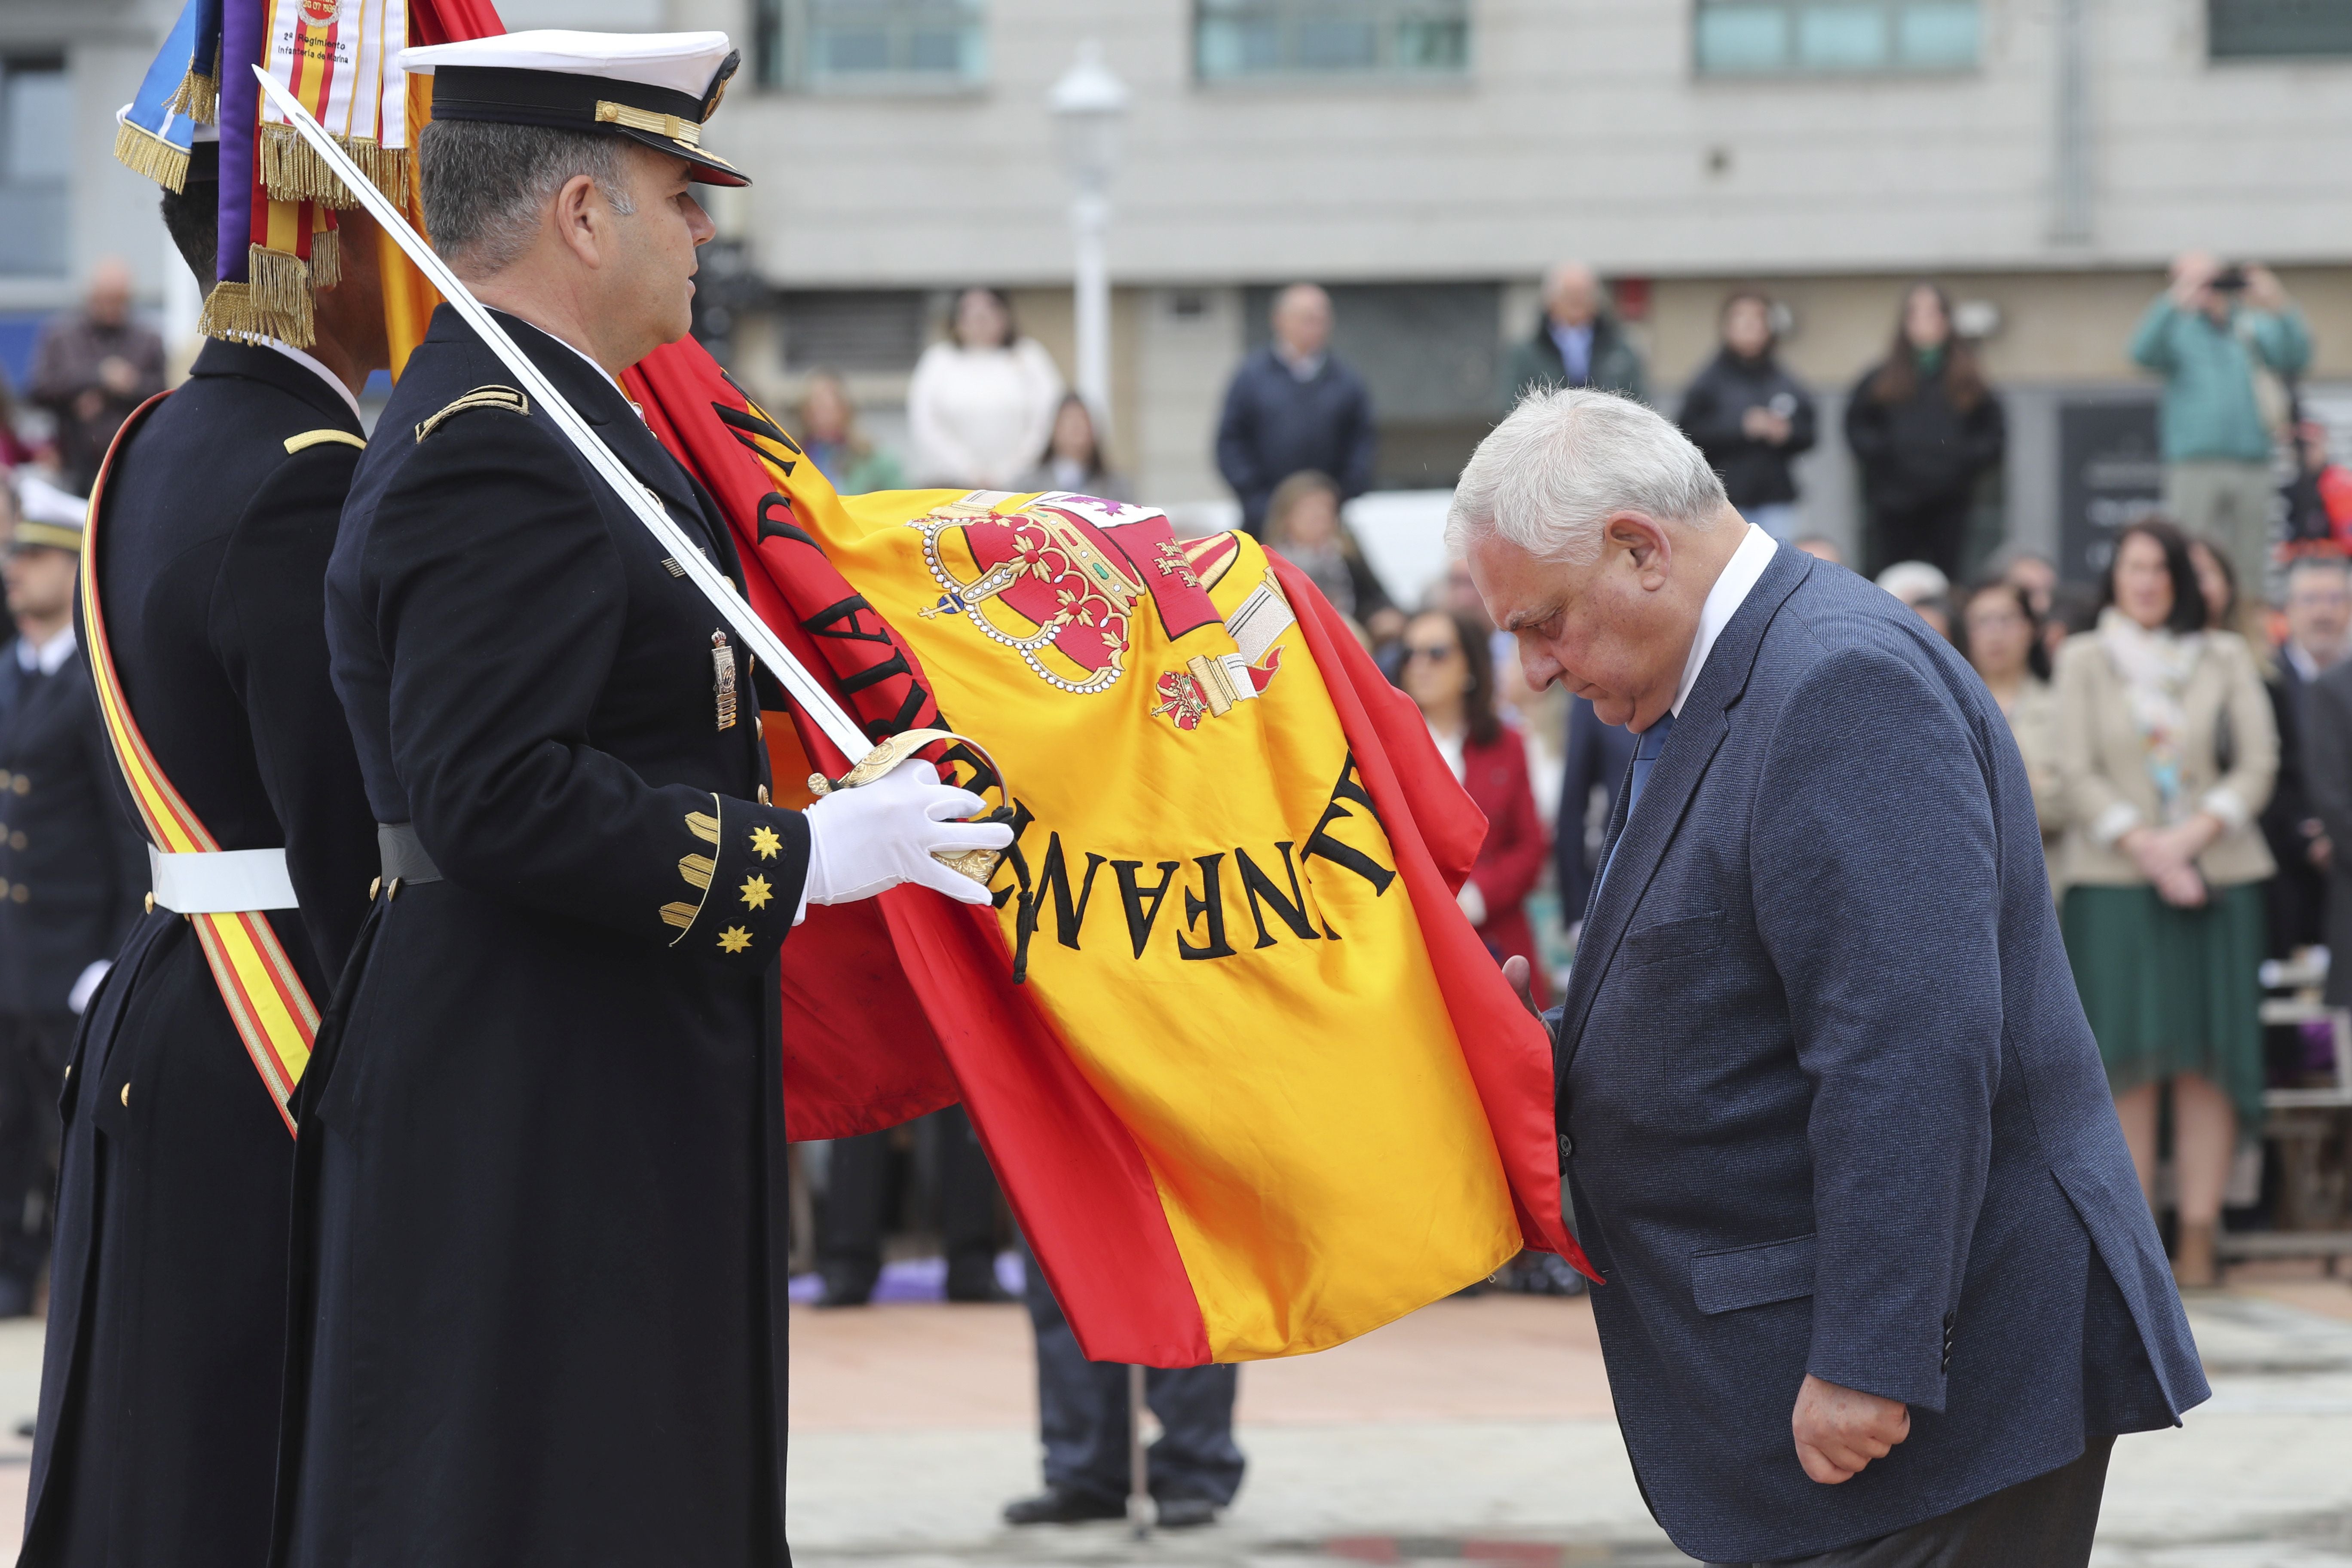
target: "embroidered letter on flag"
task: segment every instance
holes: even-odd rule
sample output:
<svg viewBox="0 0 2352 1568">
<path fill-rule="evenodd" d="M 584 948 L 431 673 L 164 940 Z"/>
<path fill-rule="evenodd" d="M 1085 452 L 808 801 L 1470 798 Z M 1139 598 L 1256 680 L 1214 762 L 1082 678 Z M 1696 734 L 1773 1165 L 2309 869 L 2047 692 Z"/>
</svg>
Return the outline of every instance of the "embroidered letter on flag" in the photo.
<svg viewBox="0 0 2352 1568">
<path fill-rule="evenodd" d="M 866 1130 L 961 1094 L 1087 1355 L 1167 1366 L 1286 1355 L 1338 1344 L 1477 1280 L 1529 1244 L 1582 1261 L 1560 1224 L 1548 1037 L 1511 994 L 1453 900 L 1484 826 L 1437 754 L 1416 711 L 1382 679 L 1308 582 L 1240 533 L 1179 542 L 1161 512 L 1079 496 L 904 491 L 843 499 L 693 343 L 661 350 L 629 377 L 652 425 L 730 513 L 757 608 L 877 736 L 924 723 L 970 734 L 1001 767 L 1020 836 L 996 877 L 992 916 L 903 889 L 864 906 L 816 910 L 784 949 L 788 1118 L 796 1137 Z M 846 766 L 809 726 L 769 723 L 780 782 Z M 952 750 L 940 759 L 971 780 L 983 764 Z"/>
</svg>

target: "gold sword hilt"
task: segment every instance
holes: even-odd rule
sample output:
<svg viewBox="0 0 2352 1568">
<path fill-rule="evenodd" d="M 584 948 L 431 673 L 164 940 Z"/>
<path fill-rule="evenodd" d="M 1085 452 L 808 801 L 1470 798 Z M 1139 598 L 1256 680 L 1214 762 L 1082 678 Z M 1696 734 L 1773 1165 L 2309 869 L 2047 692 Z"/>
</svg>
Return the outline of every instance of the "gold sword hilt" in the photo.
<svg viewBox="0 0 2352 1568">
<path fill-rule="evenodd" d="M 968 737 L 942 730 L 920 729 L 902 731 L 887 738 L 838 779 L 829 780 L 821 773 L 812 773 L 807 783 L 812 795 L 821 797 L 838 789 L 860 787 L 885 776 L 919 750 L 942 741 L 953 741 L 973 751 L 996 774 L 1000 790 L 1010 803 L 1010 792 L 1003 783 L 1004 774 L 985 748 Z M 936 852 L 933 857 L 954 870 L 985 886 L 992 879 L 1004 854 L 1002 850 L 974 849 L 952 853 Z M 993 811 L 986 816 L 969 820 L 992 820 L 999 815 Z"/>
</svg>

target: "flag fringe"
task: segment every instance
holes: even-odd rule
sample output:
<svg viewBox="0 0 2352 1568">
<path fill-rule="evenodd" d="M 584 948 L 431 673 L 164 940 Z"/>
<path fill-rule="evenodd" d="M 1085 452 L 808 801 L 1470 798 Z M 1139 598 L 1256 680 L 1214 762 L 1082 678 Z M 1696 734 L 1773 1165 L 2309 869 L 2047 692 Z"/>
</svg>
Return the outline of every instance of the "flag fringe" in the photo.
<svg viewBox="0 0 2352 1568">
<path fill-rule="evenodd" d="M 258 145 L 263 186 L 271 197 L 280 200 L 308 200 L 340 208 L 358 206 L 357 198 L 291 124 L 263 122 Z M 336 142 L 377 188 L 397 203 L 406 196 L 409 178 L 408 150 L 381 147 L 372 137 L 337 137 Z"/>
<path fill-rule="evenodd" d="M 339 234 L 336 229 L 322 229 L 314 233 L 311 239 L 311 254 L 309 265 L 309 281 L 313 289 L 333 288 L 342 279 Z"/>
<path fill-rule="evenodd" d="M 310 348 L 315 341 L 315 322 L 309 267 L 299 257 L 254 245 L 248 250 L 250 282 L 217 282 L 206 299 L 197 326 L 204 336 L 229 339 L 275 338 L 297 348 Z"/>
<path fill-rule="evenodd" d="M 189 151 L 176 146 L 127 119 L 119 121 L 114 149 L 115 156 L 124 166 L 176 194 L 184 190 L 190 160 Z"/>
<path fill-rule="evenodd" d="M 218 80 L 216 75 L 207 75 L 191 68 L 167 106 L 168 112 L 186 115 L 197 123 L 213 124 L 218 120 Z"/>
</svg>

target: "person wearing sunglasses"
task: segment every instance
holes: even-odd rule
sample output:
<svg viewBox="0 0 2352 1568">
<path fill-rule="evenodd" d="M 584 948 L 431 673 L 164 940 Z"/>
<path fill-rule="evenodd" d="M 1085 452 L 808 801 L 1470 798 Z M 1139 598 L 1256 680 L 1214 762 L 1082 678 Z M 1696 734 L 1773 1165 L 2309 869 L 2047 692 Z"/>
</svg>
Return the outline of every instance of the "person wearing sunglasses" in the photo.
<svg viewBox="0 0 2352 1568">
<path fill-rule="evenodd" d="M 1544 994 L 1534 934 L 1523 903 L 1538 880 L 1549 846 L 1531 790 L 1526 749 L 1521 737 L 1496 716 L 1495 669 L 1487 636 L 1468 616 L 1433 610 L 1417 616 L 1405 627 L 1399 682 L 1420 708 L 1441 751 L 1489 825 L 1470 876 L 1458 895 L 1460 906 L 1496 961 L 1520 955 L 1535 969 L 1536 995 Z"/>
</svg>

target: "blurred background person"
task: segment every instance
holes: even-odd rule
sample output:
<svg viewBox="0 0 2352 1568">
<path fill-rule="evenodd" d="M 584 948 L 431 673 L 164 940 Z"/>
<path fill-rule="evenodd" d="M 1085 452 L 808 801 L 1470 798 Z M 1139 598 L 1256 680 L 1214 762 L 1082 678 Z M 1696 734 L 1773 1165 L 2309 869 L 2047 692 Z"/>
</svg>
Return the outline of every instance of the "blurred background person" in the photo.
<svg viewBox="0 0 2352 1568">
<path fill-rule="evenodd" d="M 1019 335 L 1008 299 L 997 289 L 971 288 L 959 295 L 949 338 L 929 347 L 919 359 L 909 384 L 907 402 L 918 486 L 1009 489 L 1045 447 L 1066 387 L 1050 354 L 1034 340 Z"/>
<path fill-rule="evenodd" d="M 1861 472 L 1868 521 L 1865 557 L 1874 574 L 1894 561 L 1916 560 L 1931 563 L 1951 578 L 1962 574 L 1971 507 L 1978 479 L 2002 461 L 2006 437 L 2002 407 L 1984 379 L 1976 352 L 1952 331 L 1949 298 L 1935 284 L 1919 282 L 1906 293 L 1889 354 L 1864 375 L 1850 395 L 1844 420 L 1845 437 Z"/>
<path fill-rule="evenodd" d="M 1045 1490 L 1005 1505 L 1003 1518 L 1014 1526 L 1123 1519 L 1129 1488 L 1131 1409 L 1129 1366 L 1087 1360 L 1034 1257 L 1024 1243 L 1024 1299 L 1034 1337 Z M 1160 1529 L 1209 1525 L 1237 1492 L 1246 1466 L 1233 1433 L 1238 1368 L 1229 1363 L 1146 1371 L 1146 1400 L 1161 1430 L 1148 1450 L 1148 1483 Z"/>
<path fill-rule="evenodd" d="M 150 881 L 144 843 L 116 806 L 116 763 L 75 634 L 72 613 L 84 505 L 26 470 L 16 477 L 16 514 L 1 574 L 16 634 L 0 656 L 0 1317 L 29 1312 L 37 1279 L 47 1259 L 59 1123 L 57 1107 L 76 1023 L 138 915 Z"/>
<path fill-rule="evenodd" d="M 1948 640 L 1953 637 L 1949 576 L 1938 567 L 1926 561 L 1907 560 L 1895 562 L 1878 574 L 1875 584 L 1909 606 Z"/>
<path fill-rule="evenodd" d="M 2287 547 L 2295 553 L 2352 554 L 2352 471 L 2334 459 L 2327 427 L 2319 421 L 2305 419 L 2295 426 L 2294 446 L 2297 469 L 2287 489 Z"/>
<path fill-rule="evenodd" d="M 2305 771 L 2308 809 L 2321 829 L 2315 845 L 2352 844 L 2352 659 L 2337 659 L 2313 679 L 2305 696 L 2306 721 Z M 2323 929 L 2331 957 L 2324 998 L 2329 1007 L 2352 1007 L 2352 854 L 2335 856 L 2331 850 L 2319 858 L 2326 875 Z"/>
<path fill-rule="evenodd" d="M 1791 542 L 1793 548 L 1829 563 L 1843 566 L 1847 564 L 1844 551 L 1835 541 L 1822 535 L 1811 534 L 1799 537 Z"/>
<path fill-rule="evenodd" d="M 67 484 L 76 494 L 86 495 L 114 433 L 135 406 L 164 387 L 164 350 L 159 334 L 131 316 L 132 276 L 119 258 L 102 258 L 93 270 L 82 309 L 50 319 L 42 329 L 34 352 L 29 397 L 55 416 L 58 458 Z"/>
<path fill-rule="evenodd" d="M 1229 383 L 1217 429 L 1214 452 L 1219 471 L 1242 503 L 1244 529 L 1259 535 L 1276 487 L 1294 473 L 1313 469 L 1336 480 L 1344 500 L 1364 493 L 1371 485 L 1378 437 L 1369 392 L 1362 377 L 1328 350 L 1334 310 L 1323 289 L 1300 282 L 1282 290 L 1271 310 L 1272 342 L 1246 357 Z"/>
<path fill-rule="evenodd" d="M 1083 398 L 1074 392 L 1066 394 L 1055 415 L 1048 444 L 1036 461 L 1012 487 L 1017 490 L 1061 490 L 1121 502 L 1133 500 L 1128 483 L 1110 469 L 1090 410 Z"/>
<path fill-rule="evenodd" d="M 1523 902 L 1539 879 L 1548 852 L 1544 831 L 1533 795 L 1524 742 L 1496 713 L 1495 663 L 1485 629 L 1465 616 L 1433 611 L 1415 616 L 1405 628 L 1401 684 L 1421 709 L 1434 741 L 1489 825 L 1487 834 L 1457 900 L 1496 963 L 1515 955 L 1528 959 L 1538 1004 L 1545 996 L 1543 967 Z"/>
<path fill-rule="evenodd" d="M 2052 612 L 2053 595 L 2061 581 L 2056 565 L 2048 556 L 2025 546 L 2011 545 L 1998 551 L 1988 563 L 1988 574 L 2023 588 L 2037 621 L 2046 621 Z"/>
<path fill-rule="evenodd" d="M 2168 1089 L 2178 1214 L 2174 1272 L 2186 1288 L 2215 1283 L 2215 1233 L 2240 1129 L 2259 1129 L 2264 1074 L 2258 973 L 2264 951 L 2263 882 L 2275 867 L 2255 823 L 2273 789 L 2278 740 L 2253 654 L 2235 633 L 2213 629 L 2186 537 L 2165 522 L 2139 521 L 2122 531 L 2104 584 L 2096 633 L 2069 640 L 2057 661 L 2060 755 L 2067 813 L 2063 930 L 2078 991 L 2100 1048 L 2144 1191 L 2154 1204 L 2160 1096 Z"/>
<path fill-rule="evenodd" d="M 1507 410 L 1531 390 L 1559 386 L 1589 386 L 1647 402 L 1646 364 L 1608 306 L 1604 289 L 1591 267 L 1574 259 L 1555 265 L 1545 278 L 1542 292 L 1544 312 L 1530 338 L 1515 344 L 1506 361 L 1503 381 L 1504 401 Z"/>
<path fill-rule="evenodd" d="M 2057 704 L 2050 681 L 2051 663 L 2029 591 L 2005 577 L 1981 579 L 1959 595 L 1958 622 L 1960 648 L 1990 690 L 2007 721 L 2026 769 L 2042 832 L 2046 866 L 2053 893 L 2060 888 L 2058 853 L 2064 828 L 2064 800 L 2057 752 Z"/>
<path fill-rule="evenodd" d="M 2316 682 L 2345 658 L 2352 633 L 2352 564 L 2336 555 L 2306 555 L 2289 562 L 2283 593 L 2284 633 L 2267 682 L 2282 742 L 2279 780 L 2261 821 L 2279 872 L 2269 888 L 2270 947 L 2274 956 L 2287 956 L 2305 947 L 2327 942 L 2332 846 L 2315 803 L 2319 784 L 2313 732 L 2313 694 Z"/>
<path fill-rule="evenodd" d="M 2149 305 L 2128 344 L 2131 359 L 2165 380 L 2159 423 L 2166 513 L 2179 527 L 2221 542 L 2249 598 L 2267 598 L 2275 491 L 2271 470 L 2273 449 L 2290 427 L 2293 382 L 2307 366 L 2314 345 L 2302 316 L 2271 271 L 2260 266 L 2223 267 L 2210 253 L 2190 250 L 2173 261 L 2170 286 Z"/>
<path fill-rule="evenodd" d="M 1728 296 L 1720 311 L 1721 348 L 1685 389 L 1677 422 L 1722 479 L 1729 501 L 1744 517 L 1780 542 L 1790 542 L 1796 531 L 1798 489 L 1790 468 L 1794 458 L 1816 444 L 1816 414 L 1812 395 L 1779 363 L 1770 300 L 1760 293 L 1743 289 Z"/>
<path fill-rule="evenodd" d="M 965 1110 L 960 1103 L 885 1131 L 831 1141 L 824 1196 L 816 1210 L 815 1254 L 823 1288 L 818 1305 L 828 1308 L 866 1306 L 883 1275 L 885 1241 L 909 1186 L 925 1193 L 945 1259 L 943 1298 L 956 1303 L 1001 1302 L 1010 1299 L 997 1280 L 999 1185 Z"/>
<path fill-rule="evenodd" d="M 1290 475 L 1273 491 L 1264 521 L 1264 542 L 1311 578 L 1334 607 L 1358 624 L 1376 649 L 1394 642 L 1404 629 L 1405 616 L 1395 605 L 1341 517 L 1341 489 L 1328 475 L 1311 469 Z"/>
<path fill-rule="evenodd" d="M 902 488 L 902 472 L 896 459 L 874 447 L 859 429 L 855 405 L 840 375 L 829 369 L 811 373 L 797 410 L 797 437 L 805 454 L 840 495 L 853 495 Z"/>
</svg>

